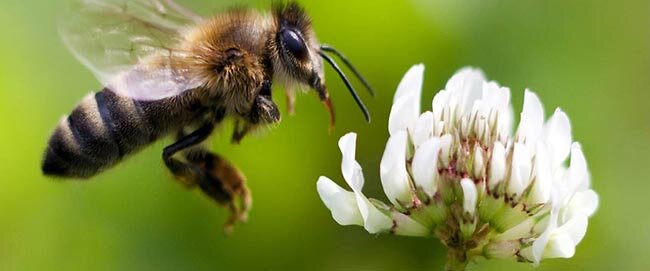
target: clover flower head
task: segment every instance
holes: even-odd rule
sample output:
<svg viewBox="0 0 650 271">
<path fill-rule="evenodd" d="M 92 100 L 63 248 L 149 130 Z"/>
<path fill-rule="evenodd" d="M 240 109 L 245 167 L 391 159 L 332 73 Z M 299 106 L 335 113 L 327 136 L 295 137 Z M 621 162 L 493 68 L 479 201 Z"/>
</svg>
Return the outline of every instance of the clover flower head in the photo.
<svg viewBox="0 0 650 271">
<path fill-rule="evenodd" d="M 543 105 L 532 91 L 525 90 L 523 108 L 516 132 L 513 136 L 513 111 L 510 101 L 510 90 L 486 79 L 481 70 L 470 68 L 460 69 L 434 97 L 430 111 L 420 113 L 420 101 L 424 65 L 415 65 L 407 72 L 397 88 L 388 123 L 389 136 L 380 165 L 381 183 L 390 205 L 363 195 L 364 178 L 361 167 L 355 160 L 356 134 L 350 133 L 339 139 L 339 147 L 342 154 L 341 168 L 343 177 L 352 191 L 345 190 L 324 175 L 317 182 L 318 193 L 338 224 L 363 226 L 369 233 L 389 233 L 408 236 L 436 237 L 449 248 L 447 269 L 462 270 L 469 261 L 477 257 L 510 259 L 537 264 L 544 258 L 568 258 L 573 256 L 577 245 L 585 235 L 589 217 L 594 213 L 598 205 L 598 196 L 590 187 L 590 178 L 581 146 L 572 140 L 571 127 L 568 116 L 558 108 L 545 122 Z"/>
</svg>

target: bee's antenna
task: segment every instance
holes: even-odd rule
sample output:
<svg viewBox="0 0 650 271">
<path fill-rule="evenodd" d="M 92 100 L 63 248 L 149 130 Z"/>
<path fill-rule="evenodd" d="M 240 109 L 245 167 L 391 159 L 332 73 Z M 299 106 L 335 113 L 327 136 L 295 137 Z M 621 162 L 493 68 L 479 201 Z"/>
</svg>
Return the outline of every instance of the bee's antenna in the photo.
<svg viewBox="0 0 650 271">
<path fill-rule="evenodd" d="M 371 96 L 375 97 L 375 92 L 374 90 L 369 83 L 352 64 L 341 52 L 329 45 L 321 45 L 320 48 L 323 51 L 329 52 L 333 53 L 341 59 L 347 67 L 351 70 L 367 89 Z"/>
<path fill-rule="evenodd" d="M 371 120 L 370 114 L 360 98 L 351 84 L 346 76 L 341 70 L 338 65 L 334 62 L 334 60 L 327 55 L 321 51 L 319 51 L 320 56 L 328 62 L 339 75 L 344 82 L 354 99 L 362 111 L 367 122 L 370 122 Z"/>
</svg>

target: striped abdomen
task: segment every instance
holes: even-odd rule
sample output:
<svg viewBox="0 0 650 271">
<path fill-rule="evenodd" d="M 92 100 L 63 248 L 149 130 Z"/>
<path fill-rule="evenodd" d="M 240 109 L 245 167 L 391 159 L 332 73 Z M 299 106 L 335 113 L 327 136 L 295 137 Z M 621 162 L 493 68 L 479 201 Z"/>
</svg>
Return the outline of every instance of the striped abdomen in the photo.
<svg viewBox="0 0 650 271">
<path fill-rule="evenodd" d="M 190 122 L 203 111 L 198 105 L 177 102 L 187 100 L 180 97 L 174 97 L 156 101 L 142 102 L 118 95 L 106 88 L 99 92 L 86 96 L 70 115 L 62 118 L 49 140 L 42 165 L 43 174 L 63 177 L 82 178 L 88 178 L 114 165 L 127 155 L 133 153 L 171 131 L 175 131 Z"/>
</svg>

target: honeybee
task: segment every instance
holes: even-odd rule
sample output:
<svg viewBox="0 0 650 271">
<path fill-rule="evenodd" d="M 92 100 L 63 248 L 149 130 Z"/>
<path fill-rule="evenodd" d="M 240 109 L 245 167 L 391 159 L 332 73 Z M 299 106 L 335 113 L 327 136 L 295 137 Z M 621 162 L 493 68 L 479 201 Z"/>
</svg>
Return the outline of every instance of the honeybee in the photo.
<svg viewBox="0 0 650 271">
<path fill-rule="evenodd" d="M 203 143 L 226 117 L 236 120 L 231 140 L 237 143 L 252 130 L 280 122 L 280 112 L 272 97 L 272 83 L 277 82 L 287 90 L 288 108 L 292 111 L 295 87 L 312 88 L 329 111 L 330 125 L 334 125 L 334 113 L 325 82 L 323 60 L 331 65 L 343 81 L 369 122 L 370 115 L 348 79 L 328 53 L 340 58 L 372 94 L 369 84 L 340 52 L 329 46 L 319 44 L 307 14 L 297 3 L 275 4 L 270 12 L 260 12 L 249 9 L 232 9 L 208 18 L 201 17 L 170 0 L 75 0 L 71 6 L 71 12 L 63 21 L 60 30 L 64 43 L 80 62 L 92 71 L 103 86 L 101 91 L 87 95 L 70 114 L 62 118 L 50 138 L 42 162 L 42 172 L 46 175 L 68 178 L 87 179 L 107 169 L 151 143 L 168 135 L 175 135 L 176 141 L 163 150 L 162 159 L 177 181 L 189 188 L 197 187 L 216 202 L 229 208 L 230 214 L 226 227 L 245 220 L 251 204 L 251 198 L 242 173 L 224 158 L 208 149 Z"/>
</svg>

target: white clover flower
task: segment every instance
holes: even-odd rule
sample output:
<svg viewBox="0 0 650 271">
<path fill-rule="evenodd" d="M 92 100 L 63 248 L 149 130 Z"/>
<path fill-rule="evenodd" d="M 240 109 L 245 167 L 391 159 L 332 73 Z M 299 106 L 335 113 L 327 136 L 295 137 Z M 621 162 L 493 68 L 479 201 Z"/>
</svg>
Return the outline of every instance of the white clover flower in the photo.
<svg viewBox="0 0 650 271">
<path fill-rule="evenodd" d="M 326 177 L 320 177 L 317 183 L 319 195 L 337 223 L 344 225 L 361 225 L 370 233 L 390 233 L 409 236 L 438 237 L 449 249 L 448 270 L 462 270 L 468 261 L 480 256 L 486 258 L 505 258 L 537 264 L 543 258 L 572 257 L 576 246 L 585 235 L 588 219 L 598 207 L 598 196 L 590 187 L 590 179 L 585 158 L 579 144 L 572 141 L 570 122 L 566 114 L 558 108 L 545 123 L 543 107 L 534 92 L 526 90 L 518 128 L 513 137 L 513 112 L 510 102 L 510 89 L 486 80 L 481 70 L 466 68 L 458 71 L 434 97 L 431 110 L 420 114 L 420 100 L 424 66 L 416 65 L 405 74 L 396 91 L 388 125 L 390 135 L 380 165 L 381 182 L 390 205 L 366 197 L 362 192 L 364 179 L 361 167 L 355 160 L 356 133 L 349 133 L 338 140 L 342 156 L 341 169 L 345 180 L 352 191 L 345 190 Z"/>
</svg>

